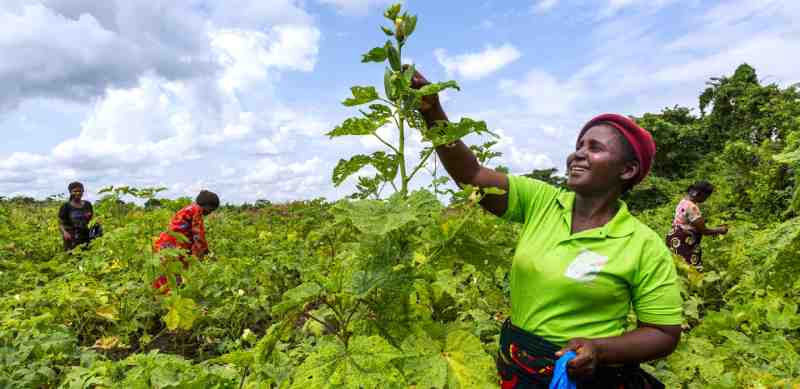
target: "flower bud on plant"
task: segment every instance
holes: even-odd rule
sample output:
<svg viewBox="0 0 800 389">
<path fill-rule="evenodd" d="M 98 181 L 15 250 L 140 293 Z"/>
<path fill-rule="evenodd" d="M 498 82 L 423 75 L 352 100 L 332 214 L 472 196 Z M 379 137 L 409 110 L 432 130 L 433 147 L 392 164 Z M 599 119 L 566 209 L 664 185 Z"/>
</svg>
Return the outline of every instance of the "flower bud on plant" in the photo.
<svg viewBox="0 0 800 389">
<path fill-rule="evenodd" d="M 395 19 L 395 34 L 398 40 L 399 41 L 403 41 L 405 38 L 405 34 L 403 24 L 403 17 L 399 17 Z"/>
</svg>

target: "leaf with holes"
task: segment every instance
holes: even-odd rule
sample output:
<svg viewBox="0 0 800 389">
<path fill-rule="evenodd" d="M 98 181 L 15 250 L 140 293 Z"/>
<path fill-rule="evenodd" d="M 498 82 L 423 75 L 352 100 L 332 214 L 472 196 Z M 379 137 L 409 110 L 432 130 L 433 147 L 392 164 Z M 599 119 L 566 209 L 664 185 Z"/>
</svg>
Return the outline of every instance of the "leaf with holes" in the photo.
<svg viewBox="0 0 800 389">
<path fill-rule="evenodd" d="M 342 104 L 349 107 L 365 104 L 376 100 L 380 97 L 374 87 L 369 86 L 365 87 L 359 86 L 352 86 L 351 91 L 353 97 L 346 99 Z"/>
</svg>

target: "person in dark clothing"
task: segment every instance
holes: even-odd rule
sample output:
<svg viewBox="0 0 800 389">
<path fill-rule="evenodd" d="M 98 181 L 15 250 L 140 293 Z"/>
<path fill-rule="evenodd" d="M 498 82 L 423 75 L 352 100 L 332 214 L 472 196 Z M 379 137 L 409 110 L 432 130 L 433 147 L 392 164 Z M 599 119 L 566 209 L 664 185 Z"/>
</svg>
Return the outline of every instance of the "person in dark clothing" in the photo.
<svg viewBox="0 0 800 389">
<path fill-rule="evenodd" d="M 88 201 L 83 200 L 84 187 L 82 183 L 78 182 L 73 182 L 69 184 L 68 189 L 70 196 L 69 200 L 61 206 L 58 215 L 60 222 L 60 229 L 62 234 L 64 249 L 66 251 L 72 250 L 79 245 L 90 242 L 90 234 L 89 223 L 93 216 L 93 209 L 92 204 Z"/>
</svg>

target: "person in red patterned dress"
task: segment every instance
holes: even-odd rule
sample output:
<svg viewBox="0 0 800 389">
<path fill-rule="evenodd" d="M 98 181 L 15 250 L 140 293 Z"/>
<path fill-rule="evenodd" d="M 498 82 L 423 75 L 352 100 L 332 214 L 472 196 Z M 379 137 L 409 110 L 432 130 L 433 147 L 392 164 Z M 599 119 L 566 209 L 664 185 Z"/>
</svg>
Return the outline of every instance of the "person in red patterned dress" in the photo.
<svg viewBox="0 0 800 389">
<path fill-rule="evenodd" d="M 214 193 L 203 189 L 198 195 L 193 203 L 179 210 L 173 217 L 168 228 L 169 232 L 162 232 L 153 244 L 153 251 L 158 252 L 163 249 L 178 248 L 185 250 L 188 254 L 193 255 L 199 259 L 204 257 L 208 252 L 208 244 L 206 238 L 203 217 L 210 214 L 218 208 L 220 203 L 218 196 Z M 162 289 L 166 294 L 169 290 L 166 286 L 168 282 L 166 275 L 160 275 L 153 283 L 153 288 Z M 188 268 L 188 263 L 182 255 L 178 259 L 183 263 L 184 268 Z M 186 238 L 185 240 L 174 238 L 177 233 Z M 180 284 L 180 275 L 176 281 Z"/>
</svg>

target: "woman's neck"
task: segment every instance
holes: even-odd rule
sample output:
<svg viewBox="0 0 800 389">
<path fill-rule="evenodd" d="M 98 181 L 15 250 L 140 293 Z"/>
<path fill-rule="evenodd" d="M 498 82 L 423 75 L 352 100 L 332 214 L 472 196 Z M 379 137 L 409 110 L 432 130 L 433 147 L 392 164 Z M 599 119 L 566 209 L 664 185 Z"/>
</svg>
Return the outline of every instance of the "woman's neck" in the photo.
<svg viewBox="0 0 800 389">
<path fill-rule="evenodd" d="M 618 210 L 618 196 L 611 193 L 600 196 L 586 196 L 576 193 L 575 201 L 572 214 L 572 233 L 576 233 L 587 230 L 603 226 L 611 220 Z"/>
<path fill-rule="evenodd" d="M 71 199 L 70 202 L 73 206 L 77 207 L 81 207 L 83 204 L 83 200 L 81 199 Z"/>
</svg>

